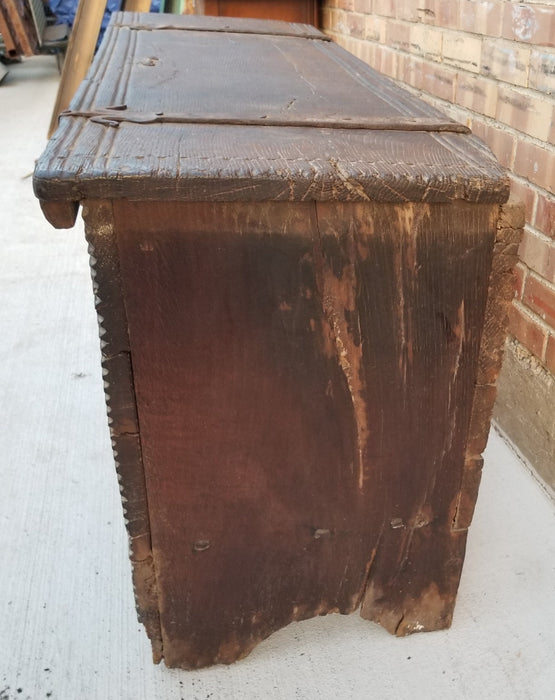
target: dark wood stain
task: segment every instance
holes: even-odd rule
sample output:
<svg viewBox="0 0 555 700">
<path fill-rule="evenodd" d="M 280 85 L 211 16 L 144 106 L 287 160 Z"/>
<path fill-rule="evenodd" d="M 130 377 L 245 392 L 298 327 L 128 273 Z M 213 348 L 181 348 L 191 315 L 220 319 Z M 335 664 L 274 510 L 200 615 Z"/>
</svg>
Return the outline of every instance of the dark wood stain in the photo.
<svg viewBox="0 0 555 700">
<path fill-rule="evenodd" d="M 464 132 L 468 130 L 421 101 L 323 37 L 314 27 L 276 22 L 187 16 L 142 15 L 116 13 L 87 81 L 83 83 L 35 170 L 34 187 L 40 200 L 71 200 L 118 198 L 149 200 L 224 201 L 412 201 L 446 202 L 458 199 L 488 203 L 504 201 L 508 195 L 508 179 L 484 144 Z"/>
<path fill-rule="evenodd" d="M 444 626 L 450 619 L 464 554 L 464 533 L 452 532 L 452 502 L 460 490 L 495 226 L 496 207 L 466 205 L 457 207 L 349 205 L 231 205 L 145 204 L 116 202 L 114 209 L 129 327 L 151 521 L 166 663 L 188 667 L 235 660 L 265 636 L 292 620 L 332 611 L 351 612 L 363 600 L 363 615 L 376 618 L 397 633 Z M 430 597 L 433 613 L 417 609 L 412 619 L 392 592 Z"/>
<path fill-rule="evenodd" d="M 112 203 L 108 201 L 84 202 L 83 215 L 89 249 L 95 304 L 98 316 L 102 358 L 102 367 L 109 424 L 129 543 L 130 558 L 133 566 L 133 583 L 138 616 L 143 623 L 151 641 L 154 661 L 159 662 L 162 657 L 159 605 L 151 543 L 150 518 L 142 454 L 126 313 L 120 271 L 120 264 L 113 225 Z"/>
<path fill-rule="evenodd" d="M 154 660 L 185 668 L 233 662 L 288 622 L 331 612 L 349 613 L 356 609 L 398 635 L 450 625 L 479 479 L 499 369 L 521 222 L 521 209 L 507 203 L 508 179 L 483 144 L 306 26 L 218 18 L 141 15 L 117 13 L 91 72 L 37 166 L 34 183 L 45 214 L 55 227 L 72 226 L 79 201 L 83 206 L 99 322 L 108 413 L 129 538 L 137 609 L 152 642 Z"/>
</svg>

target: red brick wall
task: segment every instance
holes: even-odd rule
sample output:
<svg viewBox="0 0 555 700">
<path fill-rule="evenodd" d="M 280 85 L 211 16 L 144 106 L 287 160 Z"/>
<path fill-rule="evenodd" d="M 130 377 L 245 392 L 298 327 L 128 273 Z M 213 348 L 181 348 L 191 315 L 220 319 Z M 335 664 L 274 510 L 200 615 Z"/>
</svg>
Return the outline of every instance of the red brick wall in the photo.
<svg viewBox="0 0 555 700">
<path fill-rule="evenodd" d="M 486 141 L 501 163 L 511 171 L 514 194 L 526 203 L 527 225 L 519 253 L 518 280 L 511 316 L 511 333 L 551 371 L 555 371 L 555 3 L 505 0 L 323 0 L 322 27 L 334 40 L 378 70 L 407 86 L 426 100 L 472 128 L 475 133 Z"/>
</svg>

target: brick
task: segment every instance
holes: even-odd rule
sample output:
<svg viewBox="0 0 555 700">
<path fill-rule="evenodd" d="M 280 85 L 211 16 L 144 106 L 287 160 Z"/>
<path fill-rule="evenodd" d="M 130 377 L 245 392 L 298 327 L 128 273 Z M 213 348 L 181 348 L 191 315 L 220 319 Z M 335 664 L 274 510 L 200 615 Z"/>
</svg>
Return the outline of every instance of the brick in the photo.
<svg viewBox="0 0 555 700">
<path fill-rule="evenodd" d="M 396 18 L 399 19 L 411 22 L 418 22 L 420 19 L 420 14 L 418 8 L 419 3 L 408 1 L 400 1 L 402 2 L 397 2 L 395 6 Z"/>
<path fill-rule="evenodd" d="M 431 24 L 436 24 L 439 22 L 439 18 L 436 14 L 436 5 L 435 0 L 421 0 L 418 4 L 417 11 L 420 21 Z"/>
<path fill-rule="evenodd" d="M 436 24 L 444 28 L 455 29 L 459 29 L 460 25 L 460 0 L 435 0 L 435 9 L 437 21 Z"/>
<path fill-rule="evenodd" d="M 520 41 L 542 46 L 555 46 L 555 5 L 528 4 L 512 2 L 505 2 L 503 25 L 503 37 L 510 40 Z"/>
<path fill-rule="evenodd" d="M 396 15 L 396 10 L 395 8 L 396 4 L 396 0 L 373 0 L 373 13 L 382 16 L 394 18 Z"/>
<path fill-rule="evenodd" d="M 336 33 L 336 15 L 337 11 L 333 8 L 327 6 L 324 13 L 321 14 L 322 22 L 321 28 L 324 32 L 329 33 Z"/>
<path fill-rule="evenodd" d="M 405 57 L 405 60 L 400 67 L 398 78 L 408 86 L 420 89 L 423 81 L 423 75 L 425 62 L 420 58 L 412 56 Z"/>
<path fill-rule="evenodd" d="M 511 334 L 533 354 L 541 360 L 544 356 L 544 350 L 547 338 L 547 331 L 545 327 L 535 319 L 533 314 L 527 310 L 520 302 L 513 302 L 509 314 L 509 330 Z"/>
<path fill-rule="evenodd" d="M 364 15 L 352 12 L 349 12 L 346 17 L 346 25 L 348 33 L 351 36 L 362 39 L 365 38 L 366 19 Z"/>
<path fill-rule="evenodd" d="M 555 284 L 555 243 L 550 239 L 536 232 L 526 228 L 519 249 L 519 257 L 525 264 L 540 276 L 552 284 Z"/>
<path fill-rule="evenodd" d="M 461 0 L 460 7 L 460 20 L 459 27 L 464 31 L 492 37 L 499 37 L 502 35 L 503 19 L 503 12 L 505 0 Z"/>
<path fill-rule="evenodd" d="M 555 416 L 553 409 L 555 402 L 555 380 L 518 342 L 510 341 L 507 345 L 503 370 L 498 383 L 499 390 L 495 417 L 501 428 L 509 435 L 523 455 L 534 467 L 543 478 L 555 489 Z"/>
<path fill-rule="evenodd" d="M 344 48 L 358 58 L 362 53 L 365 45 L 363 41 L 359 39 L 349 36 L 345 36 L 343 40 L 343 44 Z"/>
<path fill-rule="evenodd" d="M 524 204 L 526 215 L 526 221 L 532 224 L 533 215 L 537 194 L 537 190 L 528 183 L 511 177 L 511 195 Z"/>
<path fill-rule="evenodd" d="M 366 41 L 363 42 L 360 42 L 360 53 L 356 55 L 358 55 L 358 57 L 372 67 L 375 67 L 376 63 L 376 45 Z"/>
<path fill-rule="evenodd" d="M 481 62 L 481 55 L 482 43 L 481 39 L 468 35 L 445 33 L 443 39 L 443 58 L 444 62 L 473 73 L 479 73 Z"/>
<path fill-rule="evenodd" d="M 453 102 L 456 83 L 456 72 L 448 69 L 436 64 L 426 63 L 427 67 L 423 76 L 422 89 L 435 96 L 448 101 Z"/>
<path fill-rule="evenodd" d="M 410 27 L 410 48 L 411 52 L 431 59 L 439 61 L 442 55 L 443 35 L 441 31 L 422 24 L 416 24 Z"/>
<path fill-rule="evenodd" d="M 365 36 L 366 40 L 382 43 L 386 43 L 387 19 L 373 15 L 368 15 L 365 19 L 366 24 L 365 27 Z"/>
<path fill-rule="evenodd" d="M 390 77 L 397 77 L 397 69 L 399 57 L 398 52 L 385 46 L 376 46 L 376 52 L 375 59 L 376 63 L 374 67 L 379 71 Z"/>
<path fill-rule="evenodd" d="M 346 49 L 347 49 L 347 47 L 348 37 L 342 34 L 336 34 L 334 33 L 334 41 L 340 46 Z M 334 32 L 338 30 L 334 29 Z"/>
<path fill-rule="evenodd" d="M 409 86 L 421 90 L 423 89 L 424 75 L 430 64 L 417 57 L 409 56 L 403 65 L 403 72 L 399 74 L 399 78 Z"/>
<path fill-rule="evenodd" d="M 547 94 L 555 94 L 555 51 L 550 52 L 534 49 L 531 51 L 529 73 L 529 87 Z"/>
<path fill-rule="evenodd" d="M 528 85 L 529 64 L 531 51 L 529 47 L 520 45 L 514 42 L 487 40 L 483 43 L 481 58 L 481 75 L 524 87 Z"/>
<path fill-rule="evenodd" d="M 555 238 L 555 197 L 538 193 L 538 201 L 534 223 L 535 228 L 550 238 Z"/>
<path fill-rule="evenodd" d="M 391 20 L 387 22 L 386 38 L 386 42 L 388 46 L 394 49 L 405 51 L 409 51 L 411 44 L 411 26 L 406 23 Z"/>
<path fill-rule="evenodd" d="M 434 25 L 449 29 L 458 29 L 460 22 L 460 4 L 459 0 L 424 0 L 417 3 L 417 9 L 420 19 L 424 23 Z"/>
<path fill-rule="evenodd" d="M 494 117 L 497 109 L 498 95 L 498 86 L 496 82 L 475 76 L 469 73 L 461 72 L 458 77 L 456 89 L 456 99 L 457 103 L 483 115 L 490 117 Z"/>
<path fill-rule="evenodd" d="M 373 4 L 372 0 L 354 0 L 353 5 L 353 10 L 359 13 L 370 14 L 373 10 Z"/>
<path fill-rule="evenodd" d="M 499 86 L 496 119 L 514 128 L 542 141 L 547 141 L 552 124 L 553 110 L 553 102 L 542 96 L 537 97 L 532 94 L 523 92 L 507 86 Z"/>
<path fill-rule="evenodd" d="M 555 193 L 555 149 L 537 145 L 524 139 L 517 141 L 517 146 L 514 165 L 514 172 L 518 175 L 527 179 L 552 193 Z"/>
<path fill-rule="evenodd" d="M 485 141 L 502 165 L 507 168 L 511 168 L 513 160 L 513 156 L 515 145 L 515 139 L 514 135 L 507 131 L 493 126 L 487 126 Z"/>
<path fill-rule="evenodd" d="M 348 21 L 349 13 L 338 7 L 338 8 L 332 11 L 332 27 L 333 31 L 340 33 L 347 34 Z"/>
<path fill-rule="evenodd" d="M 555 375 L 555 335 L 551 334 L 548 337 L 545 354 L 545 364 L 548 369 Z"/>
<path fill-rule="evenodd" d="M 555 285 L 551 285 L 547 282 L 531 272 L 527 277 L 524 287 L 522 298 L 523 303 L 533 311 L 548 325 L 555 330 Z"/>
<path fill-rule="evenodd" d="M 486 139 L 487 127 L 486 122 L 478 117 L 474 117 L 472 121 L 472 133 L 486 143 Z"/>
<path fill-rule="evenodd" d="M 348 35 L 349 32 L 348 27 L 348 13 L 347 13 L 340 9 L 338 9 L 333 11 L 332 16 L 332 31 L 338 34 L 343 35 Z"/>
<path fill-rule="evenodd" d="M 403 77 L 408 71 L 407 67 L 413 58 L 410 54 L 399 53 L 397 63 L 397 72 L 394 78 L 400 81 L 403 81 Z M 403 87 L 410 90 L 410 86 L 406 83 Z"/>
<path fill-rule="evenodd" d="M 524 287 L 528 273 L 528 268 L 522 262 L 518 262 L 514 269 L 514 277 L 515 281 L 514 290 L 514 298 L 517 300 L 521 300 Z"/>
</svg>

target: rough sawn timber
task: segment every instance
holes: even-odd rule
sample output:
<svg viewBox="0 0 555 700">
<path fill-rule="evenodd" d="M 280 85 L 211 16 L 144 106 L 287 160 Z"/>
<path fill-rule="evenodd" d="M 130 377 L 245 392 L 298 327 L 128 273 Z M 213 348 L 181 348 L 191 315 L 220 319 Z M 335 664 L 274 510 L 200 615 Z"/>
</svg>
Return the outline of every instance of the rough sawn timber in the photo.
<svg viewBox="0 0 555 700">
<path fill-rule="evenodd" d="M 522 210 L 507 204 L 508 178 L 484 145 L 463 128 L 359 62 L 309 26 L 216 18 L 115 14 L 93 66 L 36 167 L 34 185 L 45 214 L 55 227 L 72 226 L 79 202 L 83 205 L 100 327 L 108 412 L 129 535 L 137 609 L 152 642 L 154 659 L 184 669 L 231 662 L 247 654 L 261 640 L 291 621 L 331 612 L 349 613 L 356 609 L 398 635 L 450 625 L 475 500 L 499 368 Z"/>
<path fill-rule="evenodd" d="M 151 536 L 158 583 L 163 656 L 167 664 L 191 668 L 243 657 L 257 642 L 288 622 L 331 611 L 352 612 L 362 601 L 362 614 L 401 634 L 449 625 L 463 560 L 466 531 L 459 504 L 467 489 L 467 441 L 475 390 L 473 379 L 481 358 L 479 347 L 498 212 L 497 206 L 322 204 L 143 204 L 114 202 L 122 291 L 126 302 L 149 507 L 154 516 Z"/>
<path fill-rule="evenodd" d="M 139 620 L 144 624 L 152 645 L 153 658 L 157 663 L 163 658 L 155 572 L 153 563 L 150 533 L 150 520 L 145 483 L 126 314 L 121 285 L 119 256 L 113 229 L 112 203 L 108 201 L 96 201 L 89 205 L 85 203 L 83 209 L 86 236 L 89 246 L 90 263 L 100 335 L 105 395 L 113 449 L 129 541 L 129 552 L 133 570 L 133 582 Z"/>
</svg>

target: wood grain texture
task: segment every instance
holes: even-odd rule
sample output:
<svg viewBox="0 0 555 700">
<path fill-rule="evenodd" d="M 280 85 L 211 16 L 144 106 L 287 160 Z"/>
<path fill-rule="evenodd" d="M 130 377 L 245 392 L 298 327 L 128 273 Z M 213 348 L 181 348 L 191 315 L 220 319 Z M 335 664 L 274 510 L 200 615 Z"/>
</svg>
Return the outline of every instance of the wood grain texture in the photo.
<svg viewBox="0 0 555 700">
<path fill-rule="evenodd" d="M 45 217 L 54 228 L 61 229 L 72 228 L 75 224 L 79 207 L 79 202 L 64 200 L 59 201 L 53 200 L 40 200 L 41 209 Z"/>
<path fill-rule="evenodd" d="M 18 52 L 17 47 L 10 28 L 6 16 L 6 9 L 0 2 L 0 34 L 3 40 L 5 49 L 4 50 L 7 56 L 16 58 Z"/>
<path fill-rule="evenodd" d="M 468 528 L 471 522 L 478 493 L 483 463 L 481 455 L 486 447 L 497 390 L 496 383 L 502 364 L 508 324 L 508 314 L 514 291 L 514 277 L 513 272 L 518 259 L 518 249 L 524 226 L 524 208 L 521 202 L 511 200 L 500 207 L 493 256 L 483 334 L 481 341 L 475 389 L 466 452 L 466 456 L 461 488 L 454 505 L 453 522 L 453 530 Z"/>
<path fill-rule="evenodd" d="M 154 661 L 159 662 L 162 654 L 158 597 L 152 554 L 147 492 L 145 482 L 126 315 L 121 287 L 118 253 L 113 228 L 112 207 L 109 201 L 91 201 L 84 204 L 85 233 L 89 244 L 90 262 L 101 343 L 102 363 L 108 418 L 125 519 L 129 540 L 130 557 L 133 569 L 133 582 L 137 611 L 151 641 Z"/>
<path fill-rule="evenodd" d="M 151 0 L 125 0 L 123 4 L 124 10 L 128 12 L 139 12 L 148 13 L 150 10 Z"/>
<path fill-rule="evenodd" d="M 36 169 L 35 189 L 54 223 L 67 220 L 72 203 L 83 200 L 94 270 L 109 415 L 126 511 L 138 609 L 152 641 L 155 660 L 186 669 L 231 662 L 247 654 L 261 640 L 289 622 L 329 612 L 360 612 L 398 635 L 450 625 L 499 368 L 509 273 L 515 251 L 517 209 L 498 209 L 508 196 L 508 180 L 485 145 L 413 97 L 303 26 L 250 21 L 116 14 L 95 64 Z"/>
<path fill-rule="evenodd" d="M 71 114 L 61 118 L 60 127 L 36 167 L 34 182 L 36 195 L 43 199 L 121 198 L 202 201 L 326 201 L 445 202 L 458 199 L 481 202 L 502 202 L 508 198 L 508 179 L 481 141 L 464 133 L 432 133 L 448 130 L 465 130 L 332 43 L 294 35 L 298 25 L 222 18 L 125 14 L 115 14 L 91 73 L 71 104 Z M 193 123 L 162 123 L 167 117 Z"/>
<path fill-rule="evenodd" d="M 318 3 L 314 0 L 268 0 L 262 3 L 255 0 L 200 0 L 201 12 L 208 15 L 232 17 L 242 17 L 279 20 L 289 22 L 307 23 L 318 26 Z"/>
<path fill-rule="evenodd" d="M 29 57 L 34 55 L 37 51 L 39 46 L 39 40 L 30 10 L 23 0 L 1 0 L 0 7 L 0 13 L 2 17 L 2 24 L 7 30 L 6 41 L 8 50 L 13 46 L 17 54 Z"/>
<path fill-rule="evenodd" d="M 355 234 L 359 290 L 365 290 L 358 296 L 366 395 L 374 405 L 375 415 L 366 421 L 371 437 L 367 446 L 367 469 L 373 469 L 369 484 L 386 480 L 388 493 L 380 545 L 372 561 L 361 609 L 363 617 L 375 620 L 397 635 L 443 628 L 450 624 L 464 555 L 465 533 L 452 533 L 450 505 L 458 492 L 462 471 L 487 288 L 497 208 L 460 205 L 450 207 L 414 205 L 366 212 L 360 204 L 359 213 L 326 205 L 331 211 L 330 232 L 343 231 L 346 241 L 349 227 L 368 235 L 363 248 Z"/>
<path fill-rule="evenodd" d="M 362 613 L 400 635 L 449 625 L 464 555 L 466 531 L 453 531 L 451 505 L 460 490 L 497 213 L 497 206 L 379 206 L 371 204 L 242 204 L 130 203 L 114 202 L 115 229 L 121 256 L 123 290 L 126 301 L 160 605 L 164 659 L 168 665 L 190 668 L 240 659 L 262 638 L 293 620 L 333 611 L 352 612 L 362 602 Z"/>
<path fill-rule="evenodd" d="M 201 14 L 187 14 L 181 15 L 149 13 L 115 13 L 112 22 L 113 26 L 130 26 L 156 30 L 168 28 L 172 29 L 216 32 L 277 35 L 309 38 L 330 41 L 328 37 L 313 26 L 305 23 L 291 22 L 268 19 L 223 17 L 205 16 Z"/>
</svg>

